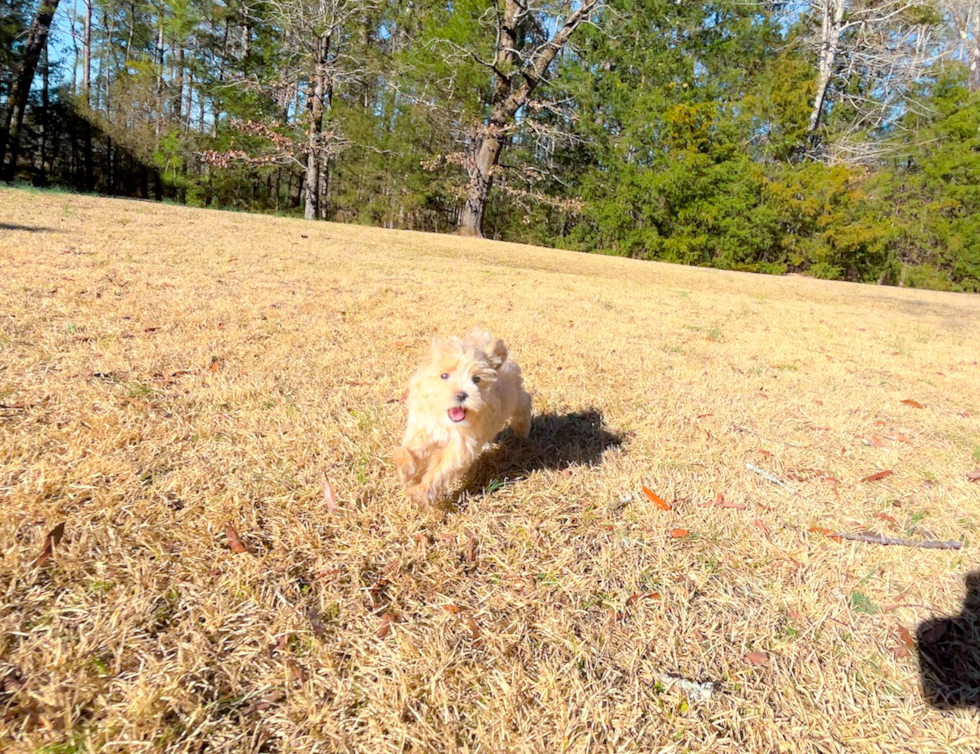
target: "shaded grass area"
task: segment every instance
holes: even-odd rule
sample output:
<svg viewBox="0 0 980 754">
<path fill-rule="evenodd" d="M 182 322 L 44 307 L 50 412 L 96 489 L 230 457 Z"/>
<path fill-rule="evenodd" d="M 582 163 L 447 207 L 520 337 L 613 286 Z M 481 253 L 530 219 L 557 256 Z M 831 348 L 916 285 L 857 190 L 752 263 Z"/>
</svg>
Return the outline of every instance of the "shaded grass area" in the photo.
<svg viewBox="0 0 980 754">
<path fill-rule="evenodd" d="M 975 297 L 708 271 L 510 245 L 93 198 L 0 190 L 0 746 L 12 751 L 649 751 L 736 752 L 935 751 L 980 737 L 975 696 L 940 666 L 920 677 L 921 648 L 965 645 L 975 627 L 963 577 L 977 569 L 980 485 L 966 480 L 980 450 L 979 300 Z M 389 457 L 405 423 L 400 398 L 429 338 L 483 326 L 507 340 L 534 395 L 536 418 L 527 442 L 505 431 L 447 505 L 422 512 L 404 500 Z M 834 542 L 811 528 L 966 542 L 958 552 Z M 689 697 L 665 676 L 719 683 L 710 699 Z M 45 563 L 35 564 L 50 530 L 64 521 L 64 535 Z M 339 499 L 331 513 L 320 491 L 325 470 Z M 788 482 L 795 495 L 746 468 L 746 461 Z M 233 554 L 225 532 L 231 523 L 249 552 Z M 665 511 L 641 492 L 645 484 L 671 505 Z"/>
</svg>

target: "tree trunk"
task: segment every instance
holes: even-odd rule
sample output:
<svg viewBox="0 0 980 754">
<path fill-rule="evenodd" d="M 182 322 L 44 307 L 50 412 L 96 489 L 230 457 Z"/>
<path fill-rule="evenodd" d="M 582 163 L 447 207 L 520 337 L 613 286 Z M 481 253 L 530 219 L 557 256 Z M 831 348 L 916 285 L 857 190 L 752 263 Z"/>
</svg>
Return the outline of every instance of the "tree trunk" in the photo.
<svg viewBox="0 0 980 754">
<path fill-rule="evenodd" d="M 807 133 L 812 145 L 816 132 L 819 128 L 826 101 L 827 93 L 834 68 L 839 47 L 840 36 L 843 26 L 844 0 L 823 0 L 823 16 L 821 45 L 818 63 L 818 75 L 814 105 L 810 116 Z"/>
<path fill-rule="evenodd" d="M 91 34 L 92 12 L 92 0 L 86 0 L 85 5 L 85 18 L 83 32 L 83 55 L 82 88 L 86 105 L 91 106 L 90 92 L 91 90 Z"/>
<path fill-rule="evenodd" d="M 83 149 L 84 175 L 83 186 L 85 191 L 90 192 L 94 191 L 95 185 L 93 158 L 93 146 L 91 120 L 93 116 L 91 90 L 91 76 L 92 22 L 93 0 L 85 0 L 85 19 L 83 33 L 83 54 L 82 91 L 85 107 L 83 131 L 84 145 Z"/>
<path fill-rule="evenodd" d="M 156 43 L 157 78 L 156 83 L 156 110 L 154 118 L 154 129 L 155 147 L 159 146 L 165 110 L 165 83 L 164 74 L 165 52 L 165 7 L 162 2 L 158 10 L 159 14 Z"/>
<path fill-rule="evenodd" d="M 39 173 L 37 179 L 37 185 L 43 186 L 47 185 L 47 176 L 49 164 L 48 146 L 49 142 L 50 105 L 49 76 L 50 66 L 49 47 L 46 43 L 43 51 L 42 78 L 42 105 L 38 120 L 41 134 L 40 145 Z"/>
<path fill-rule="evenodd" d="M 175 60 L 174 81 L 174 89 L 171 104 L 171 117 L 179 127 L 183 120 L 184 76 L 184 50 L 183 46 L 179 40 L 175 40 L 174 44 L 176 51 Z"/>
<path fill-rule="evenodd" d="M 963 2 L 961 7 L 954 5 L 951 9 L 954 22 L 957 27 L 957 32 L 966 51 L 968 74 L 968 87 L 971 94 L 980 90 L 980 8 L 973 4 Z"/>
<path fill-rule="evenodd" d="M 59 4 L 59 0 L 42 0 L 29 31 L 25 47 L 23 63 L 19 72 L 10 98 L 4 131 L 0 135 L 0 159 L 2 159 L 2 178 L 8 182 L 12 181 L 15 174 L 20 133 L 35 72 L 50 31 L 51 22 Z"/>
<path fill-rule="evenodd" d="M 496 51 L 493 65 L 494 79 L 490 97 L 491 113 L 488 123 L 474 140 L 473 156 L 468 166 L 469 180 L 466 199 L 459 218 L 458 232 L 465 236 L 483 237 L 483 221 L 493 183 L 494 175 L 507 139 L 506 133 L 516 114 L 529 100 L 532 94 L 543 81 L 549 67 L 566 45 L 577 27 L 586 21 L 599 4 L 599 0 L 584 0 L 556 31 L 552 37 L 536 47 L 522 67 L 518 57 L 518 39 L 517 26 L 526 11 L 526 6 L 516 0 L 504 0 L 504 13 L 498 25 Z"/>
<path fill-rule="evenodd" d="M 327 57 L 331 40 L 328 35 L 319 39 L 313 79 L 313 92 L 307 103 L 309 114 L 308 148 L 305 187 L 305 218 L 311 220 L 319 218 L 321 158 L 322 146 L 321 142 L 326 84 L 326 73 Z"/>
</svg>

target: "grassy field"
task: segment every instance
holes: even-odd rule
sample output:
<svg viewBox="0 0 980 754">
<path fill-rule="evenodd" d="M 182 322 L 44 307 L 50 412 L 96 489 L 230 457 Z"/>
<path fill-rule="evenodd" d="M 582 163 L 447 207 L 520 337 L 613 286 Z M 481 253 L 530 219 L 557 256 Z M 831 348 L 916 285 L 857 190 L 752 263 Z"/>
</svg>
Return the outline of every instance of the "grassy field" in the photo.
<svg viewBox="0 0 980 754">
<path fill-rule="evenodd" d="M 455 238 L 66 195 L 0 190 L 0 750 L 15 752 L 876 752 L 975 751 L 980 739 L 980 685 L 948 692 L 964 704 L 938 710 L 922 692 L 915 636 L 926 620 L 963 611 L 966 575 L 980 568 L 980 484 L 967 479 L 980 460 L 980 297 L 703 270 Z M 404 427 L 403 391 L 431 336 L 465 332 L 475 325 L 504 337 L 524 371 L 537 415 L 528 442 L 505 432 L 451 502 L 423 511 L 405 500 L 389 457 Z M 958 551 L 831 540 L 822 530 L 965 542 Z M 63 537 L 45 554 L 47 534 L 63 522 Z M 325 472 L 337 496 L 333 511 L 322 493 Z"/>
</svg>

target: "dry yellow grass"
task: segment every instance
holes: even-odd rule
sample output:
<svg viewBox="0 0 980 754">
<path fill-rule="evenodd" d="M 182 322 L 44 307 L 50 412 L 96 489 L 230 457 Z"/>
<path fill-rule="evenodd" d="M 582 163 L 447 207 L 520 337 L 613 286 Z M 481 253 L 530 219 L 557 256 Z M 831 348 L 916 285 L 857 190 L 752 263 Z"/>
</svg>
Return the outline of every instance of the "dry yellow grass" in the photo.
<svg viewBox="0 0 980 754">
<path fill-rule="evenodd" d="M 978 709 L 933 710 L 920 694 L 918 664 L 899 636 L 934 615 L 960 612 L 964 576 L 977 568 L 980 485 L 966 480 L 980 457 L 980 298 L 702 270 L 479 241 L 63 195 L 2 190 L 0 223 L 44 230 L 0 229 L 0 747 L 6 751 L 718 752 L 973 751 L 980 740 Z M 422 512 L 403 499 L 389 456 L 405 424 L 401 393 L 430 336 L 462 332 L 478 324 L 505 338 L 523 367 L 539 418 L 526 445 L 506 433 L 452 507 Z M 809 527 L 967 542 L 959 552 L 834 542 Z M 708 700 L 690 699 L 662 679 L 669 674 L 722 684 Z M 48 532 L 64 521 L 64 536 L 47 562 L 35 565 Z M 337 494 L 338 511 L 329 512 L 320 487 L 324 467 Z M 798 488 L 795 496 L 746 468 L 748 461 Z M 234 525 L 249 553 L 230 550 L 225 525 Z M 666 512 L 641 493 L 644 484 L 672 504 Z M 878 482 L 860 481 L 879 469 L 895 472 Z"/>
</svg>

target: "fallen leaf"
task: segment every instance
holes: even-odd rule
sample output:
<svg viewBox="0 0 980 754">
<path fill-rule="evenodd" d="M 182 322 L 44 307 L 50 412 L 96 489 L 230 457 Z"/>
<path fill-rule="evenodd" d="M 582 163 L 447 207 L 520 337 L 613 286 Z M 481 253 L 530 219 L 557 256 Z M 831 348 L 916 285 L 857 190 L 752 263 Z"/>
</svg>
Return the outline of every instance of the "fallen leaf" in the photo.
<svg viewBox="0 0 980 754">
<path fill-rule="evenodd" d="M 627 607 L 636 602 L 643 599 L 648 599 L 661 600 L 661 595 L 657 592 L 645 592 L 631 595 L 626 601 L 626 605 Z"/>
<path fill-rule="evenodd" d="M 376 607 L 380 606 L 387 601 L 386 591 L 390 585 L 390 581 L 384 578 L 381 578 L 373 585 L 368 589 L 368 593 L 370 594 L 372 601 Z"/>
<path fill-rule="evenodd" d="M 882 420 L 876 420 L 874 423 L 875 426 L 882 427 L 886 425 L 886 422 Z"/>
<path fill-rule="evenodd" d="M 646 486 L 642 486 L 642 490 L 651 501 L 661 510 L 667 511 L 671 510 L 671 506 L 653 491 Z"/>
<path fill-rule="evenodd" d="M 281 690 L 277 689 L 268 692 L 243 710 L 241 714 L 246 715 L 253 714 L 267 709 L 282 699 L 284 694 Z"/>
<path fill-rule="evenodd" d="M 862 479 L 861 481 L 866 482 L 871 482 L 880 480 L 889 476 L 893 474 L 893 470 L 885 470 L 870 475 Z"/>
<path fill-rule="evenodd" d="M 871 441 L 872 446 L 877 447 L 884 447 L 884 442 L 880 437 L 876 436 L 872 436 Z"/>
<path fill-rule="evenodd" d="M 390 612 L 385 612 L 382 617 L 381 623 L 376 635 L 380 638 L 383 638 L 390 633 L 392 620 Z"/>
<path fill-rule="evenodd" d="M 905 399 L 900 402 L 913 408 L 922 409 L 924 408 L 924 405 L 915 400 L 909 399 Z"/>
<path fill-rule="evenodd" d="M 440 533 L 438 536 L 438 540 L 454 543 L 457 541 L 455 535 L 446 533 Z"/>
<path fill-rule="evenodd" d="M 35 561 L 34 565 L 39 566 L 48 561 L 51 557 L 55 547 L 59 544 L 63 537 L 65 527 L 65 523 L 63 522 L 55 526 L 46 536 L 44 545 L 41 552 Z"/>
<path fill-rule="evenodd" d="M 824 477 L 824 481 L 825 481 L 831 484 L 837 485 L 841 483 L 839 479 L 835 477 L 827 476 L 828 477 Z"/>
<path fill-rule="evenodd" d="M 980 466 L 971 472 L 968 472 L 966 476 L 968 480 L 973 482 L 980 481 Z"/>
<path fill-rule="evenodd" d="M 310 622 L 312 631 L 318 639 L 325 640 L 328 636 L 328 630 L 326 625 L 320 616 L 315 606 L 311 605 L 307 611 L 307 616 Z"/>
<path fill-rule="evenodd" d="M 328 476 L 326 466 L 322 471 L 322 490 L 324 501 L 329 512 L 333 512 L 337 509 L 336 497 L 331 483 Z"/>
<path fill-rule="evenodd" d="M 676 528 L 671 531 L 671 537 L 676 538 L 681 538 L 689 536 L 690 532 L 688 530 L 681 528 Z"/>
<path fill-rule="evenodd" d="M 247 548 L 242 542 L 236 529 L 229 523 L 225 527 L 225 533 L 232 551 L 239 554 L 248 552 Z"/>
<path fill-rule="evenodd" d="M 915 640 L 910 631 L 904 625 L 898 625 L 896 631 L 901 642 L 911 653 L 915 648 Z"/>
<path fill-rule="evenodd" d="M 729 509 L 736 509 L 743 510 L 747 508 L 746 505 L 729 502 L 725 500 L 723 494 L 719 492 L 716 497 L 714 504 L 722 508 Z"/>
<path fill-rule="evenodd" d="M 757 651 L 746 654 L 744 658 L 746 662 L 752 665 L 759 666 L 767 664 L 769 660 L 769 655 L 765 652 Z"/>
<path fill-rule="evenodd" d="M 788 615 L 795 620 L 799 621 L 803 621 L 805 618 L 804 614 L 793 610 L 789 610 Z"/>
<path fill-rule="evenodd" d="M 212 373 L 216 373 L 219 369 L 221 364 L 221 360 L 216 357 L 212 357 L 209 368 Z"/>
<path fill-rule="evenodd" d="M 475 620 L 470 615 L 466 615 L 465 619 L 469 628 L 473 641 L 479 641 L 481 634 L 480 630 Z"/>
<path fill-rule="evenodd" d="M 887 514 L 881 513 L 877 515 L 879 519 L 886 521 L 892 524 L 897 524 L 897 520 L 893 517 Z"/>
<path fill-rule="evenodd" d="M 299 683 L 305 682 L 305 674 L 301 666 L 300 666 L 293 660 L 289 659 L 286 664 L 292 678 Z"/>
<path fill-rule="evenodd" d="M 763 457 L 770 458 L 774 457 L 773 453 L 767 450 L 763 449 L 759 449 L 758 451 Z"/>
<path fill-rule="evenodd" d="M 842 543 L 842 539 L 839 537 L 833 536 L 834 532 L 831 530 L 826 528 L 813 526 L 807 530 L 812 533 L 818 533 L 823 535 L 833 540 L 838 543 Z"/>
<path fill-rule="evenodd" d="M 704 414 L 699 414 L 697 418 L 702 419 L 714 415 L 711 413 L 702 413 Z"/>
<path fill-rule="evenodd" d="M 444 606 L 445 610 L 453 614 L 457 614 L 461 612 L 463 608 L 457 607 L 459 606 L 453 604 L 449 604 Z"/>
<path fill-rule="evenodd" d="M 770 531 L 763 521 L 757 518 L 754 522 L 754 524 L 760 531 L 764 536 L 770 536 Z"/>
<path fill-rule="evenodd" d="M 475 537 L 471 536 L 467 539 L 466 552 L 466 558 L 467 562 L 472 563 L 475 561 Z"/>
<path fill-rule="evenodd" d="M 961 412 L 957 412 L 957 417 L 958 416 L 962 418 L 968 418 L 970 414 L 966 411 L 959 411 Z"/>
</svg>

